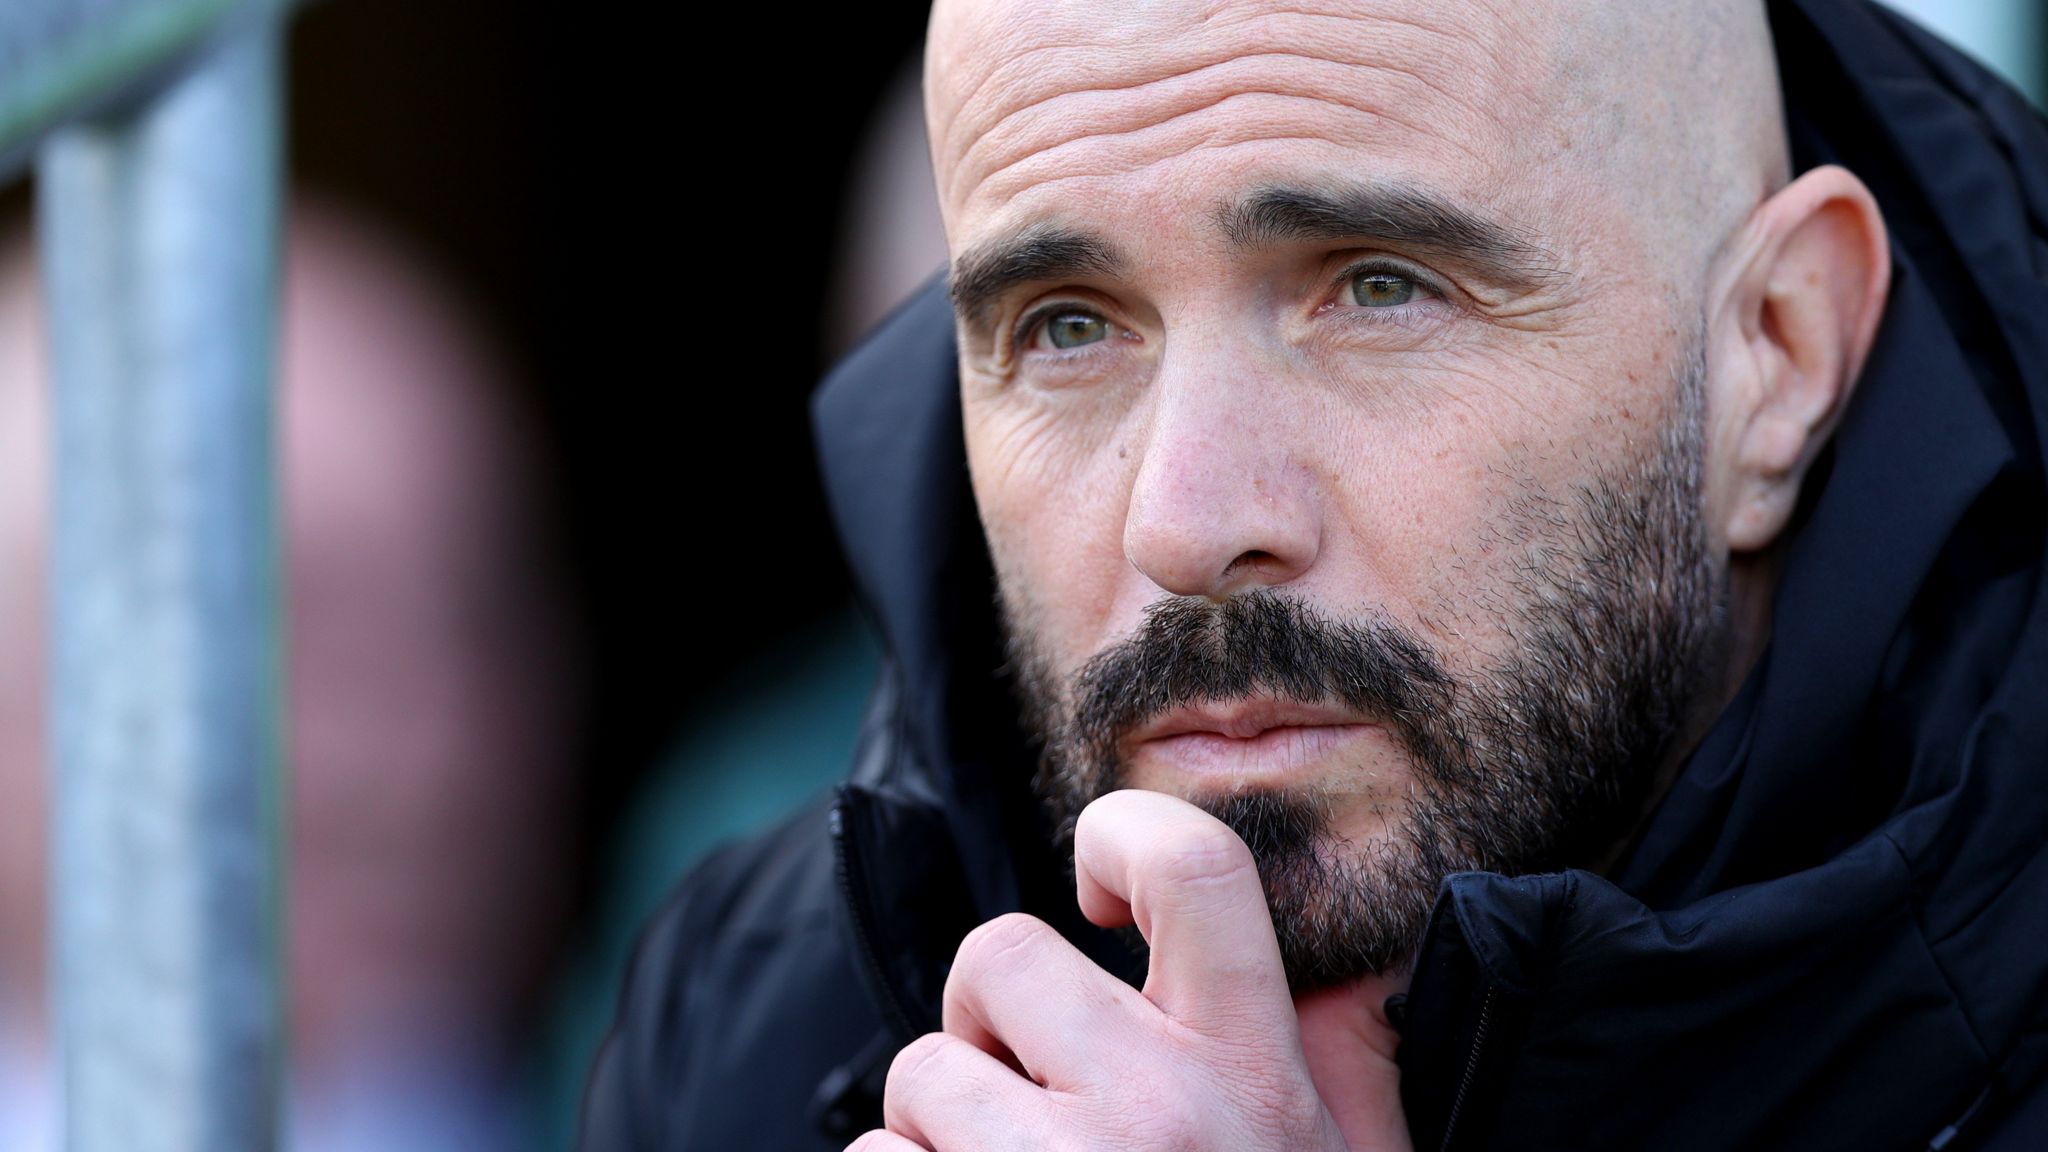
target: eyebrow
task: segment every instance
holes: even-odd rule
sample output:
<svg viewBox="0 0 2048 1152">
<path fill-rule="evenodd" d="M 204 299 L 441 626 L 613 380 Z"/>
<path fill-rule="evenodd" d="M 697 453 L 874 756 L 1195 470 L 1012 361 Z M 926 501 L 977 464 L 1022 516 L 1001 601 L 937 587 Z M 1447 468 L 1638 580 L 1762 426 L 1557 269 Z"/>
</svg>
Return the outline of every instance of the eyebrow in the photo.
<svg viewBox="0 0 2048 1152">
<path fill-rule="evenodd" d="M 1311 188 L 1271 187 L 1259 189 L 1218 211 L 1220 225 L 1233 246 L 1244 250 L 1310 241 L 1366 239 L 1446 257 L 1495 287 L 1518 293 L 1531 292 L 1562 275 L 1557 256 L 1520 229 L 1477 214 L 1432 191 L 1401 184 L 1349 184 Z"/>
<path fill-rule="evenodd" d="M 973 325 L 984 325 L 991 307 L 1004 295 L 1024 283 L 1066 279 L 1086 275 L 1118 275 L 1128 264 L 1116 247 L 1098 236 L 1075 228 L 1040 222 L 995 237 L 971 247 L 953 262 L 949 278 L 949 291 L 956 314 Z"/>
</svg>

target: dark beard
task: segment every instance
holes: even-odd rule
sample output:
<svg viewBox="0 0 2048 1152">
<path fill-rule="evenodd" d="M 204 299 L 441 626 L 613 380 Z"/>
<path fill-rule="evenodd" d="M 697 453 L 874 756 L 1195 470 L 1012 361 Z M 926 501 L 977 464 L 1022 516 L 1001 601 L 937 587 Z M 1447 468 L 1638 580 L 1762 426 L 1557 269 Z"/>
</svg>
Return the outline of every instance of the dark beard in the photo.
<svg viewBox="0 0 2048 1152">
<path fill-rule="evenodd" d="M 1064 694 L 1004 595 L 1000 598 L 1015 686 L 1027 726 L 1043 743 L 1035 787 L 1055 819 L 1061 848 L 1071 862 L 1073 824 L 1088 802 L 1125 784 L 1118 743 L 1146 722 L 1181 706 L 1268 694 L 1316 704 L 1337 701 L 1385 725 L 1409 754 L 1411 786 L 1404 811 L 1389 813 L 1386 837 L 1360 844 L 1337 836 L 1321 791 L 1250 789 L 1188 797 L 1237 831 L 1257 859 L 1289 980 L 1297 991 L 1345 983 L 1369 973 L 1404 969 L 1413 959 L 1442 877 L 1465 869 L 1523 874 L 1592 863 L 1627 833 L 1644 808 L 1651 783 L 1719 669 L 1724 577 L 1713 558 L 1701 511 L 1704 369 L 1698 335 L 1678 368 L 1673 405 L 1653 451 L 1590 478 L 1569 510 L 1526 483 L 1500 534 L 1523 549 L 1498 597 L 1512 654 L 1495 666 L 1461 680 L 1423 637 L 1387 618 L 1332 622 L 1296 598 L 1266 587 L 1226 598 L 1168 597 L 1149 606 L 1136 633 L 1087 661 Z"/>
</svg>

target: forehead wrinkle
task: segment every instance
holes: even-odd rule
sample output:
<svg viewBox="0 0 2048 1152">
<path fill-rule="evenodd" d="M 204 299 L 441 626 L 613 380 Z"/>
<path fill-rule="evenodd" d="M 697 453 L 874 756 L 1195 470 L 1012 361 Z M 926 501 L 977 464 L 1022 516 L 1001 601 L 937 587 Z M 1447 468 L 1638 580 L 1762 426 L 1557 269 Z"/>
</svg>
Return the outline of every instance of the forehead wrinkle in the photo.
<svg viewBox="0 0 2048 1152">
<path fill-rule="evenodd" d="M 1089 44 L 1059 42 L 1026 46 L 1007 58 L 998 59 L 971 82 L 965 91 L 956 95 L 952 102 L 952 115 L 946 120 L 944 133 L 934 133 L 935 138 L 949 137 L 964 112 L 972 109 L 985 88 L 1011 67 L 1023 67 L 1038 57 L 1051 53 L 1086 50 Z M 977 139 L 983 134 L 982 130 L 975 130 L 970 139 Z"/>
<path fill-rule="evenodd" d="M 1358 13 L 1355 3 L 1322 9 L 1294 6 L 1276 11 L 1251 12 L 1236 20 L 1205 18 L 1203 23 L 1227 28 L 1264 20 L 1284 19 L 1309 23 L 1334 21 L 1347 25 L 1369 24 L 1376 26 L 1390 25 L 1420 33 L 1462 50 L 1476 49 L 1484 54 L 1502 76 L 1508 75 L 1505 58 L 1496 50 L 1493 37 L 1482 35 L 1476 26 L 1454 30 L 1438 27 L 1417 19 L 1407 19 L 1390 12 Z M 1335 38 L 1341 44 L 1356 35 L 1355 29 L 1347 29 L 1345 34 Z M 1505 28 L 1506 20 L 1495 12 L 1495 25 Z"/>
<path fill-rule="evenodd" d="M 971 108 L 990 82 L 1019 71 L 1027 78 L 1059 71 L 1036 66 L 1037 58 L 1048 53 L 1071 52 L 1082 53 L 1081 70 L 1106 79 L 1142 74 L 1146 57 L 1174 66 L 1193 61 L 1184 72 L 1246 56 L 1283 52 L 1309 57 L 1319 54 L 1330 62 L 1370 65 L 1384 58 L 1434 59 L 1446 63 L 1460 76 L 1476 72 L 1468 61 L 1461 64 L 1455 59 L 1476 49 L 1504 79 L 1509 70 L 1491 37 L 1478 35 L 1476 28 L 1451 31 L 1394 15 L 1358 13 L 1353 5 L 1341 10 L 1287 9 L 1249 12 L 1234 20 L 1215 12 L 1206 13 L 1178 39 L 1197 41 L 1191 45 L 1151 41 L 1105 45 L 1098 40 L 1044 42 L 1019 46 L 984 70 L 953 101 L 956 109 Z M 1424 35 L 1446 50 L 1418 50 L 1413 45 L 1391 44 L 1370 32 L 1391 27 Z M 1257 24 L 1255 35 L 1225 41 L 1218 34 Z M 1373 46 L 1375 53 L 1360 56 L 1349 51 L 1360 45 Z M 1316 26 L 1333 21 L 1342 27 L 1331 32 Z M 1098 89 L 1131 86 L 1095 84 Z"/>
<path fill-rule="evenodd" d="M 1031 182 L 1030 187 L 1034 190 L 1053 187 L 1071 180 L 1087 180 L 1109 175 L 1125 176 L 1144 172 L 1149 169 L 1184 159 L 1195 151 L 1222 150 L 1248 145 L 1261 145 L 1276 142 L 1298 143 L 1312 145 L 1327 145 L 1332 143 L 1327 137 L 1273 133 L 1262 133 L 1249 139 L 1235 140 L 1214 140 L 1193 145 L 1180 151 L 1153 157 L 1143 162 L 1122 167 L 1075 171 Z"/>
<path fill-rule="evenodd" d="M 1190 103 L 1215 104 L 1228 90 L 1275 90 L 1317 96 L 1358 93 L 1354 110 L 1419 127 L 1398 108 L 1422 95 L 1449 108 L 1448 123 L 1439 126 L 1438 142 L 1454 147 L 1483 132 L 1487 120 L 1477 101 L 1503 86 L 1463 84 L 1452 79 L 1499 68 L 1493 46 L 1409 20 L 1267 14 L 1234 22 L 1257 25 L 1253 35 L 1198 29 L 1165 42 L 1106 46 L 1092 43 L 1030 44 L 1010 48 L 1003 59 L 966 82 L 964 99 L 951 99 L 942 83 L 934 84 L 934 125 L 942 124 L 940 157 L 958 178 L 948 180 L 948 193 L 960 193 L 959 181 L 992 151 L 1044 152 L 1046 136 L 1059 137 L 1065 121 L 1092 126 L 1106 118 L 1123 126 L 1169 118 Z M 1008 166 L 1000 157 L 985 162 L 986 172 Z M 1388 95 L 1389 77 L 1399 77 L 1405 85 Z"/>
<path fill-rule="evenodd" d="M 1236 56 L 1136 80 L 1081 88 L 1065 87 L 1016 106 L 975 137 L 958 159 L 965 166 L 979 154 L 1007 143 L 1010 138 L 1034 139 L 1033 128 L 1043 121 L 1068 121 L 1093 128 L 1111 128 L 1086 135 L 1112 136 L 1206 110 L 1230 96 L 1256 93 L 1317 99 L 1421 132 L 1421 126 L 1391 111 L 1400 99 L 1369 101 L 1359 97 L 1345 98 L 1353 88 L 1371 90 L 1390 81 L 1406 81 L 1465 113 L 1465 120 L 1475 119 L 1461 98 L 1427 77 L 1420 69 L 1370 60 L 1337 60 L 1305 53 L 1274 50 Z M 1324 72 L 1337 68 L 1350 83 L 1334 83 Z M 1462 133 L 1450 133 L 1445 142 L 1463 147 Z"/>
<path fill-rule="evenodd" d="M 1049 146 L 1020 150 L 1021 154 L 977 175 L 963 167 L 956 171 L 956 180 L 974 179 L 976 191 L 985 191 L 1006 200 L 1011 193 L 1004 180 L 1028 187 L 1047 185 L 1066 179 L 1128 174 L 1171 161 L 1196 150 L 1288 140 L 1341 145 L 1358 146 L 1363 133 L 1356 126 L 1339 136 L 1335 121 L 1303 122 L 1303 117 L 1283 115 L 1271 109 L 1206 125 L 1197 119 L 1235 101 L 1262 99 L 1278 102 L 1319 104 L 1378 126 L 1389 125 L 1438 145 L 1447 145 L 1483 170 L 1492 157 L 1457 134 L 1447 137 L 1430 133 L 1426 125 L 1373 108 L 1331 98 L 1326 91 L 1283 92 L 1264 89 L 1227 91 L 1204 105 L 1124 131 L 1083 133 Z M 1067 165 L 1075 149 L 1109 150 L 1121 143 L 1141 141 L 1146 137 L 1164 138 L 1167 142 L 1154 147 L 1123 147 L 1113 163 L 1099 163 L 1080 169 L 1069 167 L 1051 179 L 1031 177 L 1027 169 Z M 1327 135 L 1305 135 L 1303 128 L 1321 128 Z M 1194 137 L 1187 142 L 1175 143 L 1176 137 Z"/>
</svg>

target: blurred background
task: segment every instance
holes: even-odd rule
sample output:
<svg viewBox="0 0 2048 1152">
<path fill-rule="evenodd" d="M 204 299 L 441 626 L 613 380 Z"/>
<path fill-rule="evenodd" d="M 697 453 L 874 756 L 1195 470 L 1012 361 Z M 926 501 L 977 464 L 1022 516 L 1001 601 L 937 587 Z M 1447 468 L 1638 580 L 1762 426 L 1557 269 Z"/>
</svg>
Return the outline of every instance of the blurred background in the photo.
<svg viewBox="0 0 2048 1152">
<path fill-rule="evenodd" d="M 877 656 L 830 529 L 811 452 L 806 398 L 831 360 L 943 262 L 916 89 L 923 3 L 808 9 L 795 35 L 785 12 L 723 11 L 700 41 L 634 34 L 524 1 L 326 0 L 303 9 L 290 38 L 290 219 L 286 250 L 280 425 L 290 632 L 292 1147 L 306 1149 L 540 1149 L 570 1146 L 581 1087 L 638 926 L 703 850 L 770 820 L 843 772 Z M 0 194 L 0 1152 L 44 1152 L 52 1146 L 43 895 L 45 373 L 33 247 L 33 188 L 20 182 Z M 2048 88 L 2048 25 L 2036 0 L 1928 0 L 1897 4 L 1958 39 L 2041 101 Z M 692 61 L 737 51 L 761 62 L 716 87 Z"/>
</svg>

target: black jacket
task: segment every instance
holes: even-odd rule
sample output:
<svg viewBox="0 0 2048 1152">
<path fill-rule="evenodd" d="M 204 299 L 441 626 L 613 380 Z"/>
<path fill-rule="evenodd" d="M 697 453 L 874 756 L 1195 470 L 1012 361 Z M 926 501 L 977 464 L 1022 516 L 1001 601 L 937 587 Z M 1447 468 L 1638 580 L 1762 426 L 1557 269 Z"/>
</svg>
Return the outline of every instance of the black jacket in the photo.
<svg viewBox="0 0 2048 1152">
<path fill-rule="evenodd" d="M 1790 0 L 1773 8 L 1797 167 L 1838 160 L 1873 187 L 1891 228 L 1896 275 L 1877 345 L 1835 441 L 1811 478 L 1778 594 L 1771 647 L 1619 865 L 1603 876 L 1458 874 L 1444 882 L 1400 1023 L 1403 1097 L 1418 1149 L 2048 1149 L 2048 621 L 2044 616 L 2044 419 L 2048 419 L 2048 130 L 2016 95 L 1925 33 L 1861 2 Z M 888 652 L 847 784 L 765 837 L 727 849 L 696 870 L 645 934 L 586 1099 L 586 1149 L 833 1149 L 876 1121 L 883 1073 L 900 1043 L 934 1026 L 945 966 L 968 927 L 1017 907 L 1050 920 L 1107 966 L 1129 969 L 1120 947 L 1080 921 L 1025 784 L 1031 769 L 1000 682 L 990 571 L 965 473 L 950 315 L 938 283 L 903 307 L 826 381 L 814 400 L 815 427 L 836 520 Z"/>
</svg>

